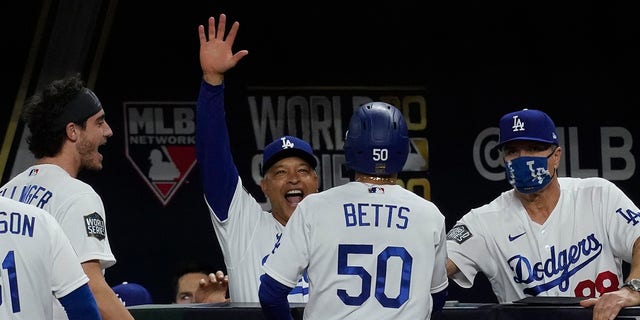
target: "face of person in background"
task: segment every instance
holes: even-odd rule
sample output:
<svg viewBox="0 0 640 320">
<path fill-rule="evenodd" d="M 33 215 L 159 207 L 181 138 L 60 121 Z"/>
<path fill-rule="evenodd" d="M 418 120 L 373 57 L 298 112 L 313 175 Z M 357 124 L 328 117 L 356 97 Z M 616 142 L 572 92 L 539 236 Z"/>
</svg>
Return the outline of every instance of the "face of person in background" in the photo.
<svg viewBox="0 0 640 320">
<path fill-rule="evenodd" d="M 175 303 L 180 304 L 186 304 L 195 303 L 195 293 L 199 286 L 200 279 L 205 279 L 208 277 L 207 274 L 199 272 L 191 272 L 183 275 L 178 279 L 177 291 L 175 299 Z"/>
</svg>

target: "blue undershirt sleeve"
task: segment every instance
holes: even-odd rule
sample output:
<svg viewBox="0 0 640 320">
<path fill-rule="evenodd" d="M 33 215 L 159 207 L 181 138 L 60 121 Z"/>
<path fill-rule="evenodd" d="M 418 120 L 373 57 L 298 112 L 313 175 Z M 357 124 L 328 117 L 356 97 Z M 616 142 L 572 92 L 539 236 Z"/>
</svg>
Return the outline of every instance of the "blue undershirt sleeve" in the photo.
<svg viewBox="0 0 640 320">
<path fill-rule="evenodd" d="M 285 286 L 266 274 L 263 274 L 260 279 L 261 283 L 259 289 L 259 298 L 263 313 L 267 320 L 291 320 L 293 319 L 287 297 L 292 288 Z"/>
<path fill-rule="evenodd" d="M 217 217 L 222 221 L 228 217 L 228 211 L 239 179 L 239 175 L 233 159 L 225 116 L 224 103 L 224 84 L 214 86 L 202 81 L 197 101 L 196 122 L 196 156 L 200 169 L 204 192 L 207 201 Z"/>
<path fill-rule="evenodd" d="M 432 295 L 433 305 L 433 309 L 432 313 L 437 313 L 442 311 L 446 301 L 446 299 L 448 295 L 448 291 L 449 290 L 445 289 L 441 291 L 436 293 L 430 294 Z"/>
<path fill-rule="evenodd" d="M 87 283 L 63 297 L 58 299 L 66 311 L 69 320 L 100 320 L 101 318 L 95 299 Z"/>
</svg>

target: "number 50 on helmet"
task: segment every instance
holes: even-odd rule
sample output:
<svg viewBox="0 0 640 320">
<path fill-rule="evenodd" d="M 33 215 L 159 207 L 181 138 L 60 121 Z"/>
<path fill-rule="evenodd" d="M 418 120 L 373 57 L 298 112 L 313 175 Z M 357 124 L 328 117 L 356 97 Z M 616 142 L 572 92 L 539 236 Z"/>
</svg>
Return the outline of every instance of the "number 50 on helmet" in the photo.
<svg viewBox="0 0 640 320">
<path fill-rule="evenodd" d="M 346 166 L 355 171 L 376 176 L 382 176 L 396 174 L 401 171 L 407 159 L 410 146 L 406 122 L 400 110 L 390 104 L 382 102 L 371 102 L 361 105 L 352 115 L 345 138 L 344 149 L 346 162 Z"/>
</svg>

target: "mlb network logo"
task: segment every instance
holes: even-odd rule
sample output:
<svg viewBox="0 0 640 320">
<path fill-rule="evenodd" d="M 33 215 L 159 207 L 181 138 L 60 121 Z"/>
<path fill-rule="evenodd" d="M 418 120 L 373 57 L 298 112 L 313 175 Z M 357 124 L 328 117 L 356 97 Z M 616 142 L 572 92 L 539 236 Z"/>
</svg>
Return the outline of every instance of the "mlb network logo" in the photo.
<svg viewBox="0 0 640 320">
<path fill-rule="evenodd" d="M 125 139 L 126 156 L 140 175 L 165 207 L 178 190 L 196 164 L 195 147 L 195 118 L 196 106 L 194 102 L 124 102 L 124 109 Z"/>
</svg>

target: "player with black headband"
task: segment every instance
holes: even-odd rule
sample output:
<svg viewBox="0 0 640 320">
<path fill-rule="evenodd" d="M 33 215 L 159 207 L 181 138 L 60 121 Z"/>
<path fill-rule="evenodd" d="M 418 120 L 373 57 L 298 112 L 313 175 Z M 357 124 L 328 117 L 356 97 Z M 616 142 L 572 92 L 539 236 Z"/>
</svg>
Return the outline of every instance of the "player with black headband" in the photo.
<svg viewBox="0 0 640 320">
<path fill-rule="evenodd" d="M 91 186 L 78 179 L 78 173 L 82 170 L 101 170 L 103 157 L 97 150 L 114 134 L 105 119 L 105 112 L 98 98 L 90 89 L 86 88 L 78 74 L 63 79 L 55 80 L 31 97 L 25 106 L 22 115 L 22 119 L 30 131 L 27 141 L 30 149 L 36 159 L 36 163 L 25 170 L 0 188 L 0 196 L 8 197 L 44 209 L 54 216 L 65 232 L 77 254 L 84 271 L 89 278 L 89 285 L 104 319 L 134 319 L 104 279 L 104 270 L 115 264 L 116 260 L 111 250 L 107 234 L 105 210 L 101 199 Z M 66 319 L 63 309 L 58 303 L 54 310 L 54 319 Z"/>
</svg>

